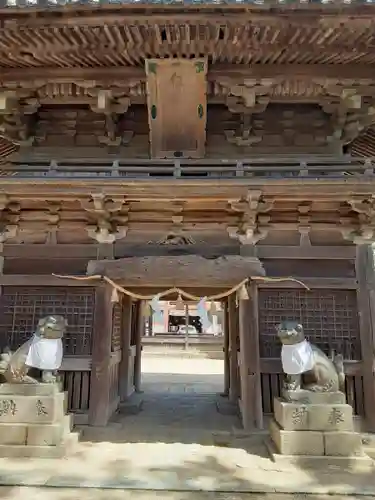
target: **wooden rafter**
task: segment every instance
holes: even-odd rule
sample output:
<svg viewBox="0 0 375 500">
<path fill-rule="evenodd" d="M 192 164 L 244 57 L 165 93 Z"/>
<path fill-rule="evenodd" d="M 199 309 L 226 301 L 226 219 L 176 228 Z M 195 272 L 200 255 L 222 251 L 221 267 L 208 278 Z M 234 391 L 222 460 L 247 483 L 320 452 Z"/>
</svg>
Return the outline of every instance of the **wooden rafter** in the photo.
<svg viewBox="0 0 375 500">
<path fill-rule="evenodd" d="M 338 66 L 319 64 L 313 65 L 287 64 L 250 66 L 245 64 L 225 64 L 217 63 L 208 67 L 207 77 L 209 81 L 216 81 L 223 78 L 240 81 L 245 79 L 260 80 L 264 79 L 279 80 L 300 80 L 330 83 L 339 81 L 341 85 L 359 84 L 365 88 L 374 85 L 375 80 L 372 66 L 361 64 L 352 65 L 348 64 Z M 115 81 L 116 85 L 133 85 L 140 81 L 145 81 L 146 77 L 144 68 L 131 66 L 91 67 L 82 68 L 74 67 L 63 68 L 47 67 L 34 68 L 30 67 L 18 68 L 2 68 L 0 75 L 0 84 L 8 88 L 19 89 L 35 88 L 50 83 L 68 83 L 75 82 L 87 85 L 91 82 L 95 84 L 104 85 Z"/>
<path fill-rule="evenodd" d="M 130 18 L 122 22 L 118 14 L 110 20 L 103 18 L 102 13 L 90 27 L 90 17 L 60 18 L 55 25 L 46 20 L 41 26 L 30 24 L 19 27 L 16 22 L 3 29 L 0 46 L 0 65 L 5 68 L 17 67 L 72 66 L 90 67 L 94 64 L 105 67 L 130 65 L 141 66 L 146 58 L 165 57 L 170 54 L 176 57 L 197 57 L 206 56 L 215 62 L 230 62 L 250 64 L 275 63 L 279 64 L 292 63 L 303 64 L 308 58 L 309 64 L 373 64 L 375 59 L 373 51 L 374 41 L 373 29 L 364 29 L 363 23 L 348 21 L 343 31 L 341 24 L 331 24 L 329 17 L 310 19 L 297 17 L 271 16 L 261 19 L 252 18 L 250 24 L 246 17 L 234 19 L 230 16 L 223 18 L 188 16 L 169 19 L 167 15 L 153 17 L 153 22 L 149 23 L 149 17 L 137 20 Z M 306 22 L 306 29 L 300 28 Z"/>
</svg>

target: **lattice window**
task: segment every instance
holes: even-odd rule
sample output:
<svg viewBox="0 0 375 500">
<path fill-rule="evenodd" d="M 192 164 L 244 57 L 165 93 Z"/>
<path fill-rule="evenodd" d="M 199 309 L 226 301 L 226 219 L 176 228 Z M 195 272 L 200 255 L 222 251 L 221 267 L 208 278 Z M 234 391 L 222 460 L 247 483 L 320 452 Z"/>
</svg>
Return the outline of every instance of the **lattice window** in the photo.
<svg viewBox="0 0 375 500">
<path fill-rule="evenodd" d="M 265 289 L 259 291 L 259 320 L 260 342 L 260 353 L 262 358 L 279 358 L 281 347 L 276 335 L 275 326 L 283 320 L 298 320 L 303 325 L 307 338 L 317 345 L 327 354 L 332 350 L 343 355 L 345 360 L 360 360 L 361 356 L 356 294 L 354 290 L 338 290 L 324 289 L 307 291 L 307 290 L 295 290 Z"/>
<path fill-rule="evenodd" d="M 112 320 L 112 326 L 111 347 L 111 351 L 113 352 L 121 349 L 121 336 L 122 314 L 122 310 L 121 303 L 116 303 L 113 305 Z"/>
<path fill-rule="evenodd" d="M 10 287 L 3 287 L 3 293 L 0 300 L 0 347 L 10 346 L 13 350 L 27 340 L 34 331 L 39 319 L 47 314 L 59 314 L 66 317 L 69 325 L 64 338 L 64 353 L 71 355 L 86 355 L 91 354 L 91 350 L 95 300 L 94 289 L 86 287 L 81 288 L 77 287 L 66 288 L 58 287 L 31 288 L 27 287 Z"/>
</svg>

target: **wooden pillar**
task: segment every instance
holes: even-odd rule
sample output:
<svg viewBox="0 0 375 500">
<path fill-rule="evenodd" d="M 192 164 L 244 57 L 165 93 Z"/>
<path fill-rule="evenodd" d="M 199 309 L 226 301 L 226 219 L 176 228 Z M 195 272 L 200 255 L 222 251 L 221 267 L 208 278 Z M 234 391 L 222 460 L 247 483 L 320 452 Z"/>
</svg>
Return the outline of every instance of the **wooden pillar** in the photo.
<svg viewBox="0 0 375 500">
<path fill-rule="evenodd" d="M 249 300 L 239 300 L 239 323 L 240 345 L 240 365 L 241 387 L 241 409 L 243 426 L 246 431 L 263 428 L 263 416 L 261 396 L 260 362 L 259 351 L 258 318 L 257 309 L 258 305 L 257 294 L 257 286 L 253 282 L 249 287 Z"/>
<path fill-rule="evenodd" d="M 110 371 L 111 349 L 112 319 L 111 287 L 107 285 L 102 284 L 97 287 L 95 295 L 95 306 L 92 357 L 91 386 L 90 390 L 89 417 L 89 425 L 98 426 L 106 426 L 109 417 L 110 393 Z"/>
<path fill-rule="evenodd" d="M 234 295 L 231 295 L 228 299 L 228 322 L 229 344 L 229 353 L 228 351 L 229 359 L 229 399 L 233 402 L 238 402 L 239 396 L 240 396 L 238 372 L 238 311 L 236 305 L 236 300 Z"/>
<path fill-rule="evenodd" d="M 164 328 L 164 333 L 168 333 L 169 319 L 169 311 L 170 307 L 169 306 L 169 302 L 165 302 L 163 309 Z"/>
<path fill-rule="evenodd" d="M 224 391 L 222 395 L 229 396 L 230 380 L 230 370 L 229 347 L 229 319 L 228 300 L 222 301 L 223 315 L 223 331 L 224 335 L 223 339 L 224 339 L 223 351 L 224 355 Z"/>
<path fill-rule="evenodd" d="M 357 294 L 362 360 L 362 368 L 364 391 L 364 406 L 366 422 L 369 431 L 375 432 L 375 388 L 374 365 L 374 326 L 375 316 L 375 274 L 373 249 L 372 245 L 357 245 L 356 268 L 356 272 L 358 283 Z"/>
<path fill-rule="evenodd" d="M 122 311 L 122 320 L 121 343 L 122 352 L 121 361 L 119 367 L 119 381 L 120 403 L 126 400 L 128 396 L 129 378 L 129 368 L 131 339 L 132 319 L 132 301 L 130 297 L 125 295 L 123 298 Z"/>
<path fill-rule="evenodd" d="M 143 306 L 142 301 L 139 301 L 137 305 L 137 313 L 136 336 L 136 351 L 134 363 L 134 387 L 136 392 L 141 392 L 141 366 L 142 344 L 142 338 L 144 331 L 145 318 L 142 313 Z"/>
</svg>

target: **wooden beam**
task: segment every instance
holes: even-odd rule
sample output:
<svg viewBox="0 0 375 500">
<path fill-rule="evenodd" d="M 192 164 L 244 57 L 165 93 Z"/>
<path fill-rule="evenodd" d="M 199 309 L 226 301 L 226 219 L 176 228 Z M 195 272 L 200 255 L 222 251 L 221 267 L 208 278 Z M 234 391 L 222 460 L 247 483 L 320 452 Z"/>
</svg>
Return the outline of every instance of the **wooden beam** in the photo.
<svg viewBox="0 0 375 500">
<path fill-rule="evenodd" d="M 356 246 L 311 246 L 307 247 L 295 246 L 279 246 L 257 245 L 257 256 L 262 259 L 294 259 L 332 260 L 354 260 L 356 257 Z"/>
<path fill-rule="evenodd" d="M 55 245 L 25 244 L 5 244 L 3 254 L 5 258 L 46 259 L 97 258 L 97 244 L 59 244 Z M 258 257 L 262 259 L 287 259 L 342 260 L 354 260 L 356 256 L 356 246 L 312 246 L 308 247 L 290 246 L 258 245 L 256 249 Z M 158 245 L 132 245 L 124 243 L 116 243 L 114 251 L 116 258 L 121 258 L 133 256 L 160 255 L 168 255 L 171 249 L 167 247 Z M 181 248 L 181 252 L 185 255 L 189 253 L 197 255 L 233 255 L 239 253 L 239 244 L 225 245 L 203 245 L 189 245 Z M 177 247 L 173 247 L 173 253 L 176 254 Z"/>
<path fill-rule="evenodd" d="M 43 244 L 45 245 L 37 244 L 5 244 L 3 256 L 9 259 L 13 258 L 22 259 L 46 259 L 50 260 L 57 259 L 85 258 L 89 259 L 92 258 L 96 258 L 97 252 L 97 244 Z"/>
<path fill-rule="evenodd" d="M 85 286 L 93 287 L 97 286 L 100 282 L 100 280 L 78 280 L 66 278 L 59 278 L 55 276 L 49 275 L 6 275 L 0 275 L 0 286 L 42 286 L 65 287 L 87 287 Z"/>
<path fill-rule="evenodd" d="M 309 288 L 321 288 L 346 289 L 357 289 L 358 284 L 356 278 L 328 278 L 304 277 L 300 277 L 297 279 Z M 303 286 L 297 282 L 292 280 L 280 281 L 264 281 L 260 279 L 258 283 L 259 288 L 276 288 L 280 289 L 285 288 L 303 288 Z"/>
<path fill-rule="evenodd" d="M 108 196 L 123 197 L 125 189 L 129 201 L 153 200 L 170 202 L 187 201 L 209 201 L 234 199 L 246 197 L 249 189 L 261 189 L 264 196 L 275 197 L 286 201 L 295 200 L 296 202 L 311 199 L 319 201 L 345 202 L 354 195 L 359 196 L 371 197 L 375 189 L 375 176 L 353 176 L 330 179 L 302 178 L 263 178 L 199 179 L 168 179 L 132 179 L 108 177 L 100 179 L 97 177 L 69 179 L 43 177 L 30 179 L 4 176 L 1 181 L 3 193 L 21 200 L 52 200 L 61 199 L 75 201 L 78 197 L 89 196 L 94 192 L 101 192 L 104 188 Z"/>
<path fill-rule="evenodd" d="M 346 201 L 349 196 L 353 196 L 353 186 L 356 186 L 356 195 L 366 194 L 370 197 L 375 185 L 375 177 L 350 177 L 330 179 L 317 179 L 304 178 L 300 179 L 282 178 L 262 180 L 261 178 L 242 178 L 213 180 L 209 179 L 179 179 L 148 179 L 140 178 L 136 179 L 116 178 L 107 177 L 99 179 L 95 177 L 78 178 L 72 179 L 53 177 L 36 177 L 31 181 L 27 178 L 9 177 L 3 176 L 2 181 L 2 188 L 4 193 L 19 200 L 54 200 L 59 197 L 65 201 L 74 201 L 79 197 L 86 197 L 105 188 L 108 196 L 122 196 L 126 187 L 127 199 L 131 201 L 153 200 L 158 201 L 182 201 L 193 197 L 196 201 L 207 200 L 226 200 L 232 196 L 236 199 L 247 195 L 248 190 L 253 188 L 262 189 L 264 195 L 280 194 L 286 200 L 290 200 L 297 196 L 296 201 L 305 200 L 307 192 L 323 201 L 335 201 L 339 200 Z M 171 199 L 171 189 L 175 196 Z M 207 185 L 211 193 L 207 194 Z"/>
<path fill-rule="evenodd" d="M 73 371 L 91 371 L 92 363 L 91 356 L 84 356 L 68 355 L 63 357 L 62 366 L 61 364 L 60 371 L 64 371 L 68 372 Z"/>
<path fill-rule="evenodd" d="M 25 25 L 29 27 L 46 26 L 57 27 L 68 26 L 92 26 L 118 24 L 147 24 L 151 16 L 155 23 L 182 24 L 188 22 L 218 24 L 222 25 L 224 18 L 227 22 L 244 24 L 249 22 L 267 26 L 275 25 L 282 29 L 291 25 L 311 27 L 315 23 L 322 22 L 322 4 L 307 4 L 296 9 L 295 5 L 282 5 L 271 2 L 267 5 L 246 4 L 246 8 L 242 3 L 226 5 L 199 4 L 199 12 L 197 12 L 198 6 L 185 4 L 183 6 L 162 4 L 158 6 L 154 4 L 143 4 L 137 8 L 134 3 L 127 4 L 109 5 L 113 8 L 90 9 L 76 5 L 66 5 L 64 10 L 58 7 L 48 10 L 44 7 L 28 6 L 26 10 L 9 7 L 0 10 L 6 20 L 2 25 L 14 28 Z M 373 14 L 372 5 L 345 4 L 340 2 L 340 7 L 336 4 L 324 5 L 324 25 L 328 27 L 346 24 L 361 27 L 361 25 L 373 26 Z M 266 12 L 272 7 L 273 13 Z M 77 14 L 81 7 L 81 13 Z M 10 16 L 7 20 L 6 15 Z"/>
<path fill-rule="evenodd" d="M 0 275 L 0 286 L 59 286 L 63 287 L 76 286 L 82 287 L 87 286 L 93 287 L 97 286 L 100 282 L 99 280 L 77 280 L 65 278 L 58 278 L 53 276 L 43 275 Z M 322 278 L 302 277 L 298 279 L 310 288 L 324 288 L 347 289 L 357 289 L 357 280 L 354 278 Z M 293 288 L 304 287 L 295 281 L 267 281 L 259 280 L 258 284 L 259 288 Z M 154 286 L 148 287 L 140 283 L 141 288 L 135 287 L 129 287 L 129 289 L 142 290 L 147 294 L 157 293 L 161 290 L 167 288 L 164 286 Z M 203 289 L 207 292 L 206 284 L 203 279 L 201 285 L 193 287 L 183 287 L 187 291 L 196 292 L 199 296 Z M 214 287 L 210 286 L 211 293 L 218 293 L 226 287 Z M 277 277 L 278 280 L 282 278 Z"/>
<path fill-rule="evenodd" d="M 315 79 L 339 81 L 345 86 L 345 80 L 353 82 L 353 71 L 355 71 L 355 79 L 357 83 L 363 80 L 366 86 L 375 79 L 371 66 L 363 64 L 333 65 L 316 64 L 312 65 L 295 64 L 257 65 L 216 64 L 209 67 L 207 77 L 211 81 L 215 81 L 220 78 L 245 80 L 246 79 L 275 79 L 280 78 L 298 80 L 302 79 L 306 80 Z M 133 66 L 123 66 L 106 68 L 102 67 L 88 68 L 28 68 L 2 69 L 0 77 L 0 85 L 16 81 L 25 82 L 30 88 L 32 80 L 41 80 L 45 82 L 70 83 L 74 81 L 78 82 L 87 80 L 94 81 L 98 84 L 106 82 L 109 84 L 117 79 L 122 81 L 131 80 L 146 81 L 146 76 L 144 68 Z"/>
<path fill-rule="evenodd" d="M 371 245 L 357 245 L 356 271 L 358 279 L 358 292 L 357 290 L 361 349 L 363 364 L 363 380 L 364 402 L 366 424 L 369 431 L 375 432 L 375 381 L 374 364 L 375 344 L 374 331 L 375 327 L 374 320 L 375 304 L 371 303 L 375 300 L 374 291 L 375 277 L 373 249 Z"/>
<path fill-rule="evenodd" d="M 111 287 L 104 285 L 100 285 L 96 291 L 95 301 L 94 332 L 92 342 L 93 346 L 92 361 L 92 371 L 90 392 L 89 415 L 89 424 L 95 426 L 104 426 L 108 423 L 110 408 L 110 390 L 111 382 L 110 378 L 111 358 L 112 307 L 111 298 Z"/>
</svg>

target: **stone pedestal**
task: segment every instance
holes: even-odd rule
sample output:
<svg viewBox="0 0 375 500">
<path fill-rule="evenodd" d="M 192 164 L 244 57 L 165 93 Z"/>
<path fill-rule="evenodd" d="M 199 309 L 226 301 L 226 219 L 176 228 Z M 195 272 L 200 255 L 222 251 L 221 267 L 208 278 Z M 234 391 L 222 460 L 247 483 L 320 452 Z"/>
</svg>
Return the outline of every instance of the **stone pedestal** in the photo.
<svg viewBox="0 0 375 500">
<path fill-rule="evenodd" d="M 0 388 L 0 457 L 19 457 L 58 458 L 63 456 L 78 442 L 78 435 L 71 433 L 72 424 L 71 416 L 66 414 L 66 393 L 60 391 L 57 384 L 2 384 Z"/>
<path fill-rule="evenodd" d="M 307 391 L 299 391 L 293 394 L 292 392 L 284 393 L 282 398 L 274 398 L 274 416 L 270 426 L 270 439 L 268 446 L 274 461 L 285 459 L 307 466 L 319 465 L 323 467 L 329 465 L 352 468 L 373 467 L 373 461 L 363 452 L 361 434 L 354 432 L 352 407 L 345 402 L 345 395 L 339 392 L 335 393 L 311 393 Z"/>
</svg>

